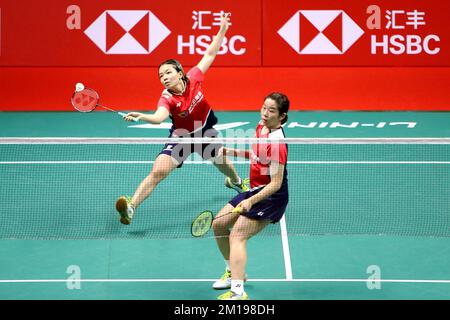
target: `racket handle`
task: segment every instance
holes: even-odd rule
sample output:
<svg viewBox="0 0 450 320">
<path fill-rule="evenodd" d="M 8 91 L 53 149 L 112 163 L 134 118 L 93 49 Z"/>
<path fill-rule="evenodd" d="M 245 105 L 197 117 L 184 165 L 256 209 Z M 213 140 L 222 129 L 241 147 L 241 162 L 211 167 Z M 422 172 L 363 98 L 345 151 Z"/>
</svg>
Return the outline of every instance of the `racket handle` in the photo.
<svg viewBox="0 0 450 320">
<path fill-rule="evenodd" d="M 230 212 L 235 214 L 237 213 L 238 214 L 242 213 L 242 208 L 240 207 L 236 207 Z"/>
<path fill-rule="evenodd" d="M 123 117 L 124 117 L 128 114 L 121 112 L 119 112 L 117 113 Z M 134 122 L 137 122 L 139 120 L 135 118 L 132 118 L 133 123 Z"/>
</svg>

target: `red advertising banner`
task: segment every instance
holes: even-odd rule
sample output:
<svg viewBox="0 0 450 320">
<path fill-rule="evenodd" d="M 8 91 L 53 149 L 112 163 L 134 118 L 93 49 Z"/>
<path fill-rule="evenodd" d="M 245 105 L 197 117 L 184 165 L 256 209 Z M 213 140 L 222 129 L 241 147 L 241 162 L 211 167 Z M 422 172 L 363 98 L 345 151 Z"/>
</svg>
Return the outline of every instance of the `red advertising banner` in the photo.
<svg viewBox="0 0 450 320">
<path fill-rule="evenodd" d="M 450 66 L 450 27 L 448 20 L 450 9 L 450 1 L 392 0 L 359 1 L 309 0 L 298 1 L 287 0 L 263 1 L 264 26 L 263 31 L 263 66 L 421 66 Z"/>
<path fill-rule="evenodd" d="M 112 0 L 108 1 L 70 0 L 53 0 L 31 1 L 3 0 L 0 6 L 0 66 L 156 66 L 166 58 L 177 58 L 186 65 L 196 65 L 217 31 L 220 12 L 231 12 L 231 26 L 214 66 L 448 66 L 450 62 L 450 27 L 447 22 L 450 9 L 450 1 L 434 0 L 380 0 L 374 1 L 294 0 L 224 0 L 219 2 L 212 0 L 182 1 Z"/>
<path fill-rule="evenodd" d="M 94 1 L 90 0 L 0 0 L 0 111 L 60 110 L 65 111 L 73 110 L 68 98 L 73 92 L 75 83 L 82 82 L 101 91 L 107 102 L 124 110 L 153 110 L 163 88 L 157 76 L 157 66 L 166 59 L 176 58 L 187 68 L 198 63 L 219 27 L 220 12 L 231 12 L 231 26 L 204 84 L 215 110 L 250 110 L 261 103 L 261 97 L 272 91 L 284 91 L 291 99 L 293 110 L 450 110 L 450 47 L 449 0 L 341 0 L 198 0 L 194 1 L 124 0 Z"/>
<path fill-rule="evenodd" d="M 215 66 L 261 66 L 261 0 L 236 1 L 232 0 L 224 0 L 219 2 L 212 0 L 182 1 L 114 0 L 108 1 L 70 0 L 53 0 L 29 1 L 5 0 L 0 5 L 2 16 L 2 48 L 0 59 L 0 66 L 157 66 L 161 62 L 169 58 L 179 59 L 185 65 L 195 65 L 203 55 L 210 42 L 219 29 L 220 12 L 231 12 L 231 24 L 224 42 L 215 62 Z"/>
</svg>

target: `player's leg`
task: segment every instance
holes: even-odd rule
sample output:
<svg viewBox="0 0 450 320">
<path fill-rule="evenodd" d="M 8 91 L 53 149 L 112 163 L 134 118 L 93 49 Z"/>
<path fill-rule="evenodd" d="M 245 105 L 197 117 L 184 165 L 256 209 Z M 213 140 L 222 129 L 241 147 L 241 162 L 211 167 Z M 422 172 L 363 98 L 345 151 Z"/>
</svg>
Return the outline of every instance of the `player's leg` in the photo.
<svg viewBox="0 0 450 320">
<path fill-rule="evenodd" d="M 221 209 L 215 218 L 213 222 L 212 226 L 217 244 L 219 249 L 223 256 L 225 260 L 229 260 L 229 239 L 228 237 L 230 233 L 230 229 L 232 225 L 237 221 L 238 216 L 229 214 L 234 208 L 231 204 L 227 204 L 226 206 Z M 228 217 L 218 218 L 222 216 L 227 214 Z"/>
<path fill-rule="evenodd" d="M 245 216 L 240 215 L 238 219 L 234 225 L 231 232 L 229 236 L 230 248 L 230 266 L 233 273 L 233 279 L 237 279 L 244 280 L 246 261 L 247 263 L 247 255 L 246 246 L 247 242 L 250 238 L 258 233 L 266 227 L 270 222 L 270 220 L 259 220 L 251 219 Z"/>
<path fill-rule="evenodd" d="M 214 233 L 217 245 L 224 259 L 226 265 L 225 270 L 223 274 L 218 280 L 213 283 L 213 289 L 227 289 L 231 287 L 231 273 L 229 263 L 229 256 L 230 252 L 229 239 L 230 229 L 235 222 L 237 220 L 238 216 L 228 214 L 235 208 L 231 204 L 227 204 L 225 207 L 220 210 L 213 222 L 212 226 Z M 227 215 L 227 216 L 220 218 L 223 215 Z"/>
<path fill-rule="evenodd" d="M 203 150 L 203 159 L 210 159 L 215 166 L 222 174 L 226 176 L 225 182 L 225 186 L 229 188 L 233 189 L 240 193 L 244 192 L 249 190 L 248 181 L 241 179 L 238 174 L 232 162 L 222 151 L 223 147 L 217 144 L 211 144 L 205 146 Z"/>
<path fill-rule="evenodd" d="M 255 235 L 267 226 L 271 222 L 268 220 L 254 220 L 241 215 L 235 223 L 229 236 L 230 248 L 230 254 L 231 284 L 231 290 L 219 296 L 218 299 L 223 300 L 243 300 L 248 299 L 248 295 L 246 294 L 244 289 L 245 273 L 245 269 L 247 261 L 247 253 L 246 246 L 248 239 Z"/>
<path fill-rule="evenodd" d="M 158 184 L 163 180 L 178 166 L 178 162 L 168 154 L 161 153 L 156 159 L 150 173 L 140 184 L 136 190 L 133 197 L 121 196 L 116 203 L 116 209 L 120 215 L 120 222 L 127 225 L 131 223 L 134 213 L 137 208 L 151 193 Z"/>
<path fill-rule="evenodd" d="M 156 159 L 150 173 L 141 183 L 136 190 L 132 199 L 132 205 L 136 208 L 151 194 L 155 187 L 169 175 L 179 164 L 170 156 L 166 154 L 160 154 Z"/>
</svg>

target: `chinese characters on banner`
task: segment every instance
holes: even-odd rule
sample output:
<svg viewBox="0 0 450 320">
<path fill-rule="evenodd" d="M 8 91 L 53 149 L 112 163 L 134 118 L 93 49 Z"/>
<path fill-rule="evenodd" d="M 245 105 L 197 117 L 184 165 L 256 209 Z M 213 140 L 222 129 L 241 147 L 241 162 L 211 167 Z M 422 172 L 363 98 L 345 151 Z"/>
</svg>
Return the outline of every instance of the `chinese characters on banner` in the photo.
<svg viewBox="0 0 450 320">
<path fill-rule="evenodd" d="M 183 35 L 178 35 L 177 50 L 177 54 L 182 55 L 187 53 L 191 55 L 195 54 L 202 55 L 205 53 L 214 36 L 208 35 L 202 35 L 198 36 L 190 35 L 186 40 Z M 192 13 L 192 17 L 193 21 L 192 30 L 211 30 L 215 27 L 220 28 L 220 18 L 224 11 L 222 10 L 218 12 L 204 11 L 198 11 L 194 10 Z M 218 55 L 223 55 L 229 53 L 233 55 L 238 56 L 245 54 L 247 50 L 246 47 L 246 37 L 243 35 L 232 35 L 225 38 L 220 50 L 219 50 Z M 230 16 L 230 29 L 232 25 L 232 19 Z"/>
<path fill-rule="evenodd" d="M 404 54 L 413 55 L 424 53 L 430 55 L 435 55 L 440 52 L 441 40 L 438 34 L 426 34 L 422 35 L 416 34 L 415 30 L 417 30 L 422 26 L 426 26 L 425 16 L 425 12 L 420 12 L 415 9 L 414 11 L 396 10 L 385 10 L 384 16 L 386 21 L 385 30 L 406 30 L 407 34 L 398 34 L 384 35 L 379 40 L 376 35 L 371 35 L 371 54 L 376 55 L 381 51 L 383 55 L 389 54 L 400 55 Z M 373 21 L 377 21 L 376 17 L 381 17 L 381 8 L 372 4 L 367 10 L 374 16 Z M 372 27 L 380 29 L 379 23 L 374 22 Z"/>
</svg>

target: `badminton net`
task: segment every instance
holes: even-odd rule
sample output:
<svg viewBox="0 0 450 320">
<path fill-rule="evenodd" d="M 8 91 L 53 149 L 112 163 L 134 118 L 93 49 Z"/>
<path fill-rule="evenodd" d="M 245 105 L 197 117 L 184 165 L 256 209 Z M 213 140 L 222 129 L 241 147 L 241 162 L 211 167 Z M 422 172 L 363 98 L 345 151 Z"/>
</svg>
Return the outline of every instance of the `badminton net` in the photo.
<svg viewBox="0 0 450 320">
<path fill-rule="evenodd" d="M 142 180 L 150 173 L 154 160 L 167 142 L 178 142 L 174 140 L 147 138 L 132 139 L 120 138 L 0 138 L 0 176 L 1 190 L 0 239 L 101 239 L 190 238 L 191 221 L 202 211 L 209 210 L 216 214 L 237 192 L 224 186 L 224 176 L 209 162 L 194 154 L 167 178 L 163 180 L 137 210 L 131 224 L 127 226 L 120 224 L 119 216 L 115 210 L 115 202 L 121 195 L 132 195 Z M 320 235 L 384 235 L 450 237 L 450 141 L 446 139 L 284 139 L 279 142 L 287 143 L 289 152 L 287 165 L 289 193 L 289 202 L 285 215 L 287 234 L 291 236 Z M 256 143 L 255 139 L 235 139 L 214 139 L 229 147 L 245 149 Z M 244 178 L 249 177 L 249 160 L 231 158 L 239 175 Z M 271 224 L 259 235 L 264 236 L 280 235 L 280 224 Z M 201 139 L 184 139 L 197 145 Z M 214 237 L 211 230 L 205 237 Z"/>
</svg>

